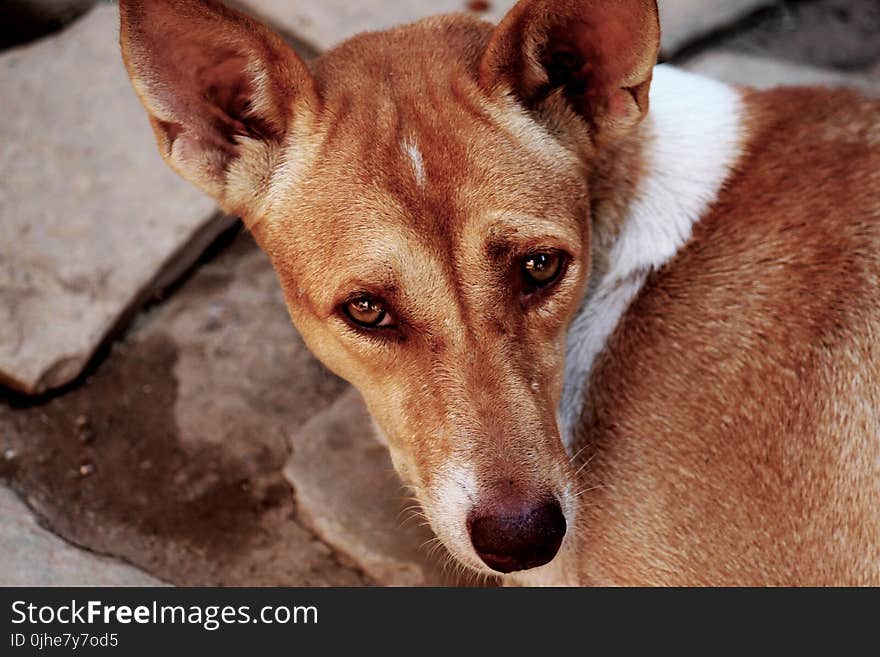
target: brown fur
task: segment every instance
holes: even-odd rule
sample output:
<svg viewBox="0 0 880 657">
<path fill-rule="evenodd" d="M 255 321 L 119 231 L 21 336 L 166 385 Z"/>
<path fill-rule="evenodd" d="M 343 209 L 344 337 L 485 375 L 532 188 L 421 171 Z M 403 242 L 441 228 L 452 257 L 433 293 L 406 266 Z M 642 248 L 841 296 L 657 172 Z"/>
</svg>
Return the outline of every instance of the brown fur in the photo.
<svg viewBox="0 0 880 657">
<path fill-rule="evenodd" d="M 497 29 L 465 16 L 441 17 L 385 32 L 355 37 L 319 59 L 311 69 L 267 30 L 209 0 L 122 0 L 122 46 L 130 74 L 157 130 L 161 152 L 173 167 L 243 217 L 277 269 L 294 322 L 317 357 L 360 389 L 387 438 L 399 473 L 414 488 L 440 538 L 460 561 L 478 570 L 463 525 L 468 506 L 489 506 L 505 494 L 537 499 L 581 489 L 562 567 L 568 583 L 880 583 L 880 436 L 880 349 L 878 192 L 877 106 L 849 96 L 811 90 L 750 94 L 750 154 L 685 249 L 651 280 L 625 316 L 594 372 L 580 444 L 590 464 L 577 476 L 559 438 L 555 415 L 561 392 L 566 329 L 583 296 L 599 241 L 612 237 L 643 168 L 641 129 L 659 36 L 655 3 L 642 0 L 614 3 L 523 0 Z M 538 303 L 520 297 L 514 275 L 520 258 L 534 249 L 557 249 L 571 256 L 559 286 Z M 366 335 L 352 329 L 339 310 L 355 292 L 379 297 L 392 309 L 399 329 Z M 190 58 L 205 75 L 185 75 L 166 60 L 186 33 L 199 35 Z M 183 25 L 176 36 L 149 28 L 173 20 Z M 418 144 L 424 182 L 406 144 Z M 176 89 L 184 104 L 161 96 Z"/>
<path fill-rule="evenodd" d="M 692 241 L 666 268 L 654 275 L 623 321 L 594 372 L 590 400 L 594 411 L 583 427 L 584 458 L 592 458 L 582 485 L 588 489 L 582 519 L 582 577 L 588 582 L 675 584 L 785 585 L 880 584 L 880 212 L 880 150 L 874 145 L 880 133 L 880 107 L 849 92 L 791 89 L 749 94 L 752 128 L 747 158 L 712 210 L 697 227 Z"/>
</svg>

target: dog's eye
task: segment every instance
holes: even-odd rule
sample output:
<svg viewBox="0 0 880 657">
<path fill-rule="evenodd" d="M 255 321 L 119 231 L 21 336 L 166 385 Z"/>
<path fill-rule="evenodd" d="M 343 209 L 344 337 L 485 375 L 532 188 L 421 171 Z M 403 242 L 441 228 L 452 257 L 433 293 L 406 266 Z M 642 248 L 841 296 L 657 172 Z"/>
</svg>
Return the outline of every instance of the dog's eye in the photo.
<svg viewBox="0 0 880 657">
<path fill-rule="evenodd" d="M 391 317 L 381 302 L 371 297 L 363 296 L 350 300 L 345 307 L 345 311 L 349 318 L 356 324 L 365 328 L 375 328 L 392 325 Z"/>
<path fill-rule="evenodd" d="M 522 272 L 525 284 L 526 292 L 532 292 L 538 289 L 547 287 L 557 280 L 562 272 L 564 263 L 564 257 L 559 252 L 543 252 L 527 255 L 522 261 Z"/>
</svg>

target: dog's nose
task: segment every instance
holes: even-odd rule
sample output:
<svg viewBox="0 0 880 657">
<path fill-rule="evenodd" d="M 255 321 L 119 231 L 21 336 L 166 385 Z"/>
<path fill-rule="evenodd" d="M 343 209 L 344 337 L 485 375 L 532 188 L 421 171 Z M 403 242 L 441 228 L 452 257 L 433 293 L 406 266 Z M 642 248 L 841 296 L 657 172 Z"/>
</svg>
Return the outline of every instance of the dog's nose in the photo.
<svg viewBox="0 0 880 657">
<path fill-rule="evenodd" d="M 493 570 L 503 573 L 530 569 L 549 563 L 557 553 L 566 532 L 566 522 L 559 503 L 556 499 L 541 502 L 538 506 L 516 503 L 494 506 L 492 513 L 480 514 L 476 508 L 467 522 L 472 544 L 480 558 Z"/>
</svg>

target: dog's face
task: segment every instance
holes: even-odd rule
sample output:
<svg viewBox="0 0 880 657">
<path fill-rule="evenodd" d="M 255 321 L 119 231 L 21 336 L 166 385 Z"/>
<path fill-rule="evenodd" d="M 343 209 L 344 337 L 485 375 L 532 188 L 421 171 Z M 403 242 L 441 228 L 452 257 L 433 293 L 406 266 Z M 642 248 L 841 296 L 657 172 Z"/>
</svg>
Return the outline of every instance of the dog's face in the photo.
<svg viewBox="0 0 880 657">
<path fill-rule="evenodd" d="M 588 197 L 581 161 L 508 97 L 488 98 L 467 71 L 477 63 L 450 59 L 452 54 L 489 35 L 482 25 L 466 23 L 468 41 L 444 44 L 437 36 L 449 22 L 438 21 L 407 30 L 391 39 L 407 41 L 407 48 L 388 48 L 388 35 L 366 36 L 329 55 L 314 72 L 326 91 L 313 151 L 299 157 L 292 180 L 277 179 L 273 204 L 253 230 L 278 270 L 293 320 L 315 355 L 360 390 L 389 443 L 396 468 L 413 488 L 436 532 L 461 560 L 476 567 L 482 563 L 471 545 L 468 522 L 497 513 L 516 514 L 558 500 L 567 508 L 568 463 L 556 427 L 556 409 L 562 385 L 565 328 L 581 297 L 588 266 Z M 411 65 L 439 47 L 446 53 L 429 67 Z M 563 515 L 554 515 L 555 531 L 563 534 Z"/>
<path fill-rule="evenodd" d="M 553 558 L 574 518 L 573 474 L 558 432 L 556 410 L 561 395 L 566 327 L 582 298 L 590 266 L 590 193 L 587 174 L 601 147 L 630 130 L 647 111 L 647 90 L 658 44 L 654 2 L 620 2 L 610 9 L 597 2 L 521 2 L 497 29 L 464 16 L 434 19 L 388 32 L 355 37 L 307 68 L 276 36 L 255 22 L 206 0 L 122 1 L 123 49 L 133 82 L 150 115 L 162 151 L 170 165 L 243 217 L 276 267 L 293 321 L 316 356 L 359 389 L 388 439 L 396 469 L 414 489 L 437 535 L 459 560 L 475 569 L 507 572 L 540 566 Z"/>
</svg>

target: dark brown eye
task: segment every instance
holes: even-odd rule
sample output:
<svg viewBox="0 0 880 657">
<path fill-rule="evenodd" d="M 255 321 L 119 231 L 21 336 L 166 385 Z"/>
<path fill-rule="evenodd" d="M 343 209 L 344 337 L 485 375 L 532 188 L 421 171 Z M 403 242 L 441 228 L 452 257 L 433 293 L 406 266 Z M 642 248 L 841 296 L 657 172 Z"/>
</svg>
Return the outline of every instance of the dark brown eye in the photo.
<svg viewBox="0 0 880 657">
<path fill-rule="evenodd" d="M 560 253 L 550 252 L 530 254 L 522 260 L 522 271 L 527 291 L 546 287 L 555 282 L 563 270 L 563 257 Z"/>
<path fill-rule="evenodd" d="M 345 307 L 345 312 L 352 321 L 361 326 L 367 328 L 374 328 L 391 325 L 390 316 L 381 302 L 370 297 L 363 296 L 354 299 L 348 302 Z"/>
</svg>

